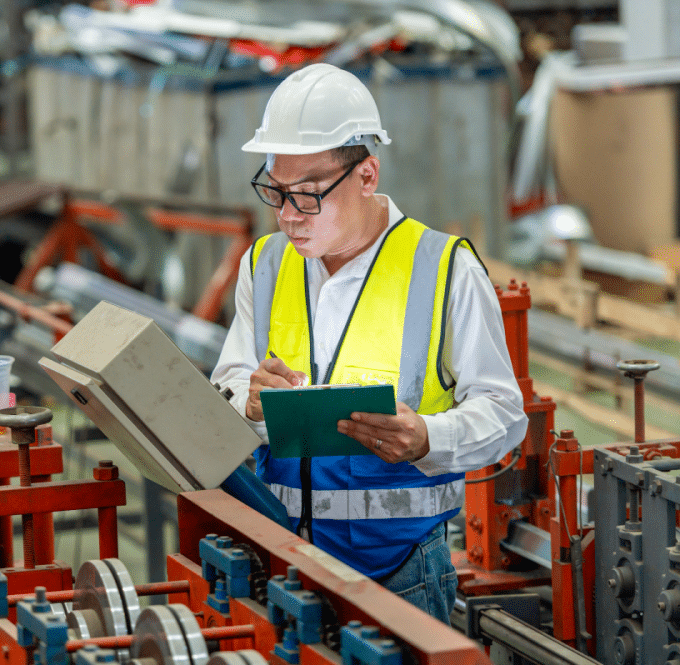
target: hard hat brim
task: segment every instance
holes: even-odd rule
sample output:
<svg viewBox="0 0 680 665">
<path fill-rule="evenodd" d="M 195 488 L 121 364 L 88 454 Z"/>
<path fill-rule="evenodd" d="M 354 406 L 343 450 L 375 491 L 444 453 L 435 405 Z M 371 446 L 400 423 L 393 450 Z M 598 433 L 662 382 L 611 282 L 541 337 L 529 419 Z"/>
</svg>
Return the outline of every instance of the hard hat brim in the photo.
<svg viewBox="0 0 680 665">
<path fill-rule="evenodd" d="M 271 154 L 298 155 L 319 153 L 345 145 L 346 139 L 336 145 L 322 145 L 324 146 L 268 142 L 261 142 L 255 137 L 243 145 L 241 151 L 252 153 Z M 379 138 L 381 144 L 389 145 L 392 141 L 383 130 L 374 134 Z"/>
</svg>

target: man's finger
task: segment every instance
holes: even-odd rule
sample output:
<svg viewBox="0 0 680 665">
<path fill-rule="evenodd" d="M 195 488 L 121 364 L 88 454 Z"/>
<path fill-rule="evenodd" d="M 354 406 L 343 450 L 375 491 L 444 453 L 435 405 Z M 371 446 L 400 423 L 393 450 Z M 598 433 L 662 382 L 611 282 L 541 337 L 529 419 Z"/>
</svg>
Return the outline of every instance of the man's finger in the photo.
<svg viewBox="0 0 680 665">
<path fill-rule="evenodd" d="M 353 421 L 363 423 L 372 427 L 376 427 L 388 430 L 398 430 L 400 427 L 400 423 L 396 416 L 387 414 L 378 414 L 359 412 L 355 412 L 350 415 Z"/>
<path fill-rule="evenodd" d="M 300 372 L 296 372 L 291 369 L 279 358 L 270 358 L 265 360 L 261 363 L 260 367 L 268 373 L 281 377 L 288 383 L 288 386 L 270 386 L 273 387 L 294 387 L 301 384 L 299 382 L 298 374 L 304 376 L 304 373 Z"/>
</svg>

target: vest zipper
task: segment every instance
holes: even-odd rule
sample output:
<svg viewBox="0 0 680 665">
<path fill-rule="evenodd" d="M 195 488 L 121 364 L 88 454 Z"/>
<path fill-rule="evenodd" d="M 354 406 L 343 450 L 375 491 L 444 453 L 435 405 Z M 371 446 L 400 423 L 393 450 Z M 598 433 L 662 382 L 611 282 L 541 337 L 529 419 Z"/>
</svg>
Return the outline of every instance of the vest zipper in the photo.
<svg viewBox="0 0 680 665">
<path fill-rule="evenodd" d="M 312 518 L 311 520 L 312 510 L 311 506 L 312 492 L 311 466 L 312 458 L 308 457 L 303 457 L 300 461 L 300 473 L 302 497 L 302 508 L 300 520 L 297 530 L 297 535 L 303 536 L 303 530 L 306 530 L 309 542 L 313 544 Z"/>
<path fill-rule="evenodd" d="M 311 458 L 301 458 L 300 463 L 301 498 L 302 502 L 301 518 L 297 530 L 297 535 L 301 535 L 306 528 L 309 542 L 313 544 L 312 516 L 312 499 Z M 341 348 L 353 315 L 365 287 L 374 265 L 387 238 L 407 217 L 403 216 L 386 234 L 371 263 L 349 316 L 333 357 L 326 373 L 324 383 L 329 383 Z M 316 385 L 319 379 L 318 374 L 318 366 L 315 361 L 314 354 L 314 345 L 313 330 L 309 292 L 309 284 L 306 259 L 305 258 L 304 271 L 305 293 L 310 344 L 311 384 Z"/>
<path fill-rule="evenodd" d="M 305 530 L 310 543 L 313 543 L 312 516 L 312 486 L 311 469 L 312 459 L 308 457 L 304 457 L 300 459 L 300 475 L 302 498 L 302 507 L 300 520 L 297 530 L 297 535 L 302 536 Z M 311 384 L 316 385 L 318 381 L 318 370 L 314 356 L 314 347 L 313 328 L 311 314 L 311 307 L 309 293 L 309 285 L 307 263 L 305 259 L 304 264 L 305 295 L 307 311 L 307 316 L 310 344 L 310 354 Z"/>
</svg>

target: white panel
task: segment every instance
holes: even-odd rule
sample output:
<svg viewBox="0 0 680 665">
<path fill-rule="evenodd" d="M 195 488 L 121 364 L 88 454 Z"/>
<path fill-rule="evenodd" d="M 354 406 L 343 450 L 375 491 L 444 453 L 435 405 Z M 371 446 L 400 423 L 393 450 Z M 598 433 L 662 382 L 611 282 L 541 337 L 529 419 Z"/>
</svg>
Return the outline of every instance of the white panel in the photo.
<svg viewBox="0 0 680 665">
<path fill-rule="evenodd" d="M 64 367 L 63 378 L 56 381 L 78 403 L 68 387 L 68 381 L 79 380 L 97 400 L 97 407 L 78 404 L 126 455 L 147 461 L 139 464 L 140 472 L 156 480 L 165 473 L 182 489 L 215 488 L 260 445 L 261 441 L 245 421 L 151 319 L 102 301 L 53 348 L 52 352 Z M 148 457 L 158 460 L 160 454 L 164 459 L 159 469 L 147 470 Z M 53 375 L 59 368 L 45 359 L 41 363 Z"/>
</svg>

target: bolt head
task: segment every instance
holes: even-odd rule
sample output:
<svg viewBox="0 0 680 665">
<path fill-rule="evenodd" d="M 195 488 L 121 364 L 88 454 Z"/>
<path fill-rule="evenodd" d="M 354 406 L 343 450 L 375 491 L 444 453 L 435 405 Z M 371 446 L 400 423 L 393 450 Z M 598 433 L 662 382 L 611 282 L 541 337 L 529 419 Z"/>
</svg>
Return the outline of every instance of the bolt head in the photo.
<svg viewBox="0 0 680 665">
<path fill-rule="evenodd" d="M 118 467 L 111 464 L 111 466 L 104 466 L 100 463 L 101 464 L 93 469 L 93 476 L 95 480 L 102 481 L 109 481 L 118 479 L 119 475 Z"/>
</svg>

